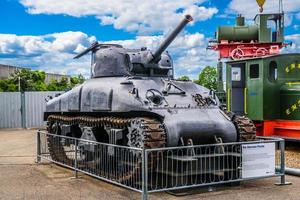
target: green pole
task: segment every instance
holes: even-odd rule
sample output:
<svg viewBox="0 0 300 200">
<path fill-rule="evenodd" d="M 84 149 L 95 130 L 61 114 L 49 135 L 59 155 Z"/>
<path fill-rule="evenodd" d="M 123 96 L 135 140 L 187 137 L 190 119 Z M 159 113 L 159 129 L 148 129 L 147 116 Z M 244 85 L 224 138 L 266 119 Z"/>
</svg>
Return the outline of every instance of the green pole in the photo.
<svg viewBox="0 0 300 200">
<path fill-rule="evenodd" d="M 224 92 L 223 81 L 223 64 L 222 62 L 218 62 L 217 66 L 217 70 L 218 84 L 217 88 L 218 92 Z"/>
<path fill-rule="evenodd" d="M 19 93 L 21 94 L 21 122 L 22 128 L 26 128 L 26 117 L 25 102 L 25 93 L 23 92 Z"/>
</svg>

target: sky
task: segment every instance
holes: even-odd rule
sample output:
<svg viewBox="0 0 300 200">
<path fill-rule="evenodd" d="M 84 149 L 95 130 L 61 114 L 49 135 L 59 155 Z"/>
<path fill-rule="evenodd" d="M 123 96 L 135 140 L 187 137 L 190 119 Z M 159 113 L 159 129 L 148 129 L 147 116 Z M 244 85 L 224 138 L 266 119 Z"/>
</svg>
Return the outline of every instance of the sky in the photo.
<svg viewBox="0 0 300 200">
<path fill-rule="evenodd" d="M 31 68 L 53 73 L 58 73 L 72 75 L 82 74 L 87 77 L 90 75 L 90 57 L 87 56 L 74 60 L 74 56 L 95 41 L 120 44 L 127 48 L 134 48 L 147 47 L 153 50 L 158 46 L 160 42 L 181 20 L 185 14 L 191 14 L 194 19 L 177 38 L 168 49 L 173 58 L 176 77 L 186 75 L 194 79 L 206 65 L 216 66 L 218 55 L 217 53 L 206 49 L 209 40 L 214 38 L 216 27 L 222 25 L 233 25 L 237 14 L 243 14 L 250 24 L 259 9 L 255 0 L 146 0 L 142 1 L 138 0 L 8 0 L 0 0 L 0 64 L 5 64 Z M 286 40 L 293 42 L 292 46 L 282 51 L 289 52 L 300 52 L 300 0 L 283 0 L 283 6 L 286 14 L 285 27 Z M 264 13 L 278 12 L 278 0 L 265 0 Z"/>
</svg>

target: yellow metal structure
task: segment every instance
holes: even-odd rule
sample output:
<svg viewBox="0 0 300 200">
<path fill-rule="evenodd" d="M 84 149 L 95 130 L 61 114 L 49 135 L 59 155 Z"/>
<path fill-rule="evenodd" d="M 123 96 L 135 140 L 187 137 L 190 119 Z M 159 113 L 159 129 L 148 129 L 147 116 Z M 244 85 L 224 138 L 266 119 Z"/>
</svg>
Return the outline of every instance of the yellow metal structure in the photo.
<svg viewBox="0 0 300 200">
<path fill-rule="evenodd" d="M 285 84 L 290 86 L 293 85 L 300 85 L 300 82 L 288 82 Z"/>
<path fill-rule="evenodd" d="M 265 3 L 266 0 L 256 0 L 256 1 L 260 8 L 260 12 L 262 13 L 263 11 L 263 7 Z"/>
<path fill-rule="evenodd" d="M 227 110 L 230 111 L 231 111 L 231 89 L 227 89 Z"/>
<path fill-rule="evenodd" d="M 244 88 L 244 113 L 247 114 L 248 114 L 247 111 L 247 99 L 248 89 L 246 88 Z"/>
<path fill-rule="evenodd" d="M 265 1 L 266 0 L 256 0 L 258 5 L 261 7 L 264 5 Z"/>
</svg>

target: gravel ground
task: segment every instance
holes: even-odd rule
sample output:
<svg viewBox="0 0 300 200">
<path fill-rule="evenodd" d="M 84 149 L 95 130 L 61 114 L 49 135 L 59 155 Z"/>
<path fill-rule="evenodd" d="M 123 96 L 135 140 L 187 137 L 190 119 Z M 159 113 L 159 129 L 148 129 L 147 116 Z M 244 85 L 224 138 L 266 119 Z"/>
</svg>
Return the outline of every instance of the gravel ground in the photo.
<svg viewBox="0 0 300 200">
<path fill-rule="evenodd" d="M 286 156 L 286 166 L 292 168 L 299 168 L 300 170 L 300 143 L 287 143 L 286 148 L 285 154 Z"/>
<path fill-rule="evenodd" d="M 125 199 L 140 199 L 140 194 L 81 174 L 79 179 L 74 179 L 72 171 L 48 163 L 35 165 L 35 130 L 0 130 L 0 200 L 21 199 L 56 199 L 60 200 L 71 199 Z M 230 187 L 218 187 L 214 192 L 207 192 L 207 189 L 196 189 L 184 191 L 185 194 L 191 194 L 186 196 L 176 196 L 165 193 L 157 193 L 150 195 L 150 199 L 159 199 L 163 200 L 180 199 L 198 199 L 221 200 L 225 199 L 238 200 L 266 199 L 274 200 L 289 199 L 294 200 L 299 199 L 299 192 L 300 178 L 291 176 L 287 176 L 287 180 L 292 182 L 294 185 L 279 187 L 274 185 L 278 178 L 271 178 L 262 180 L 243 182 L 240 186 Z"/>
</svg>

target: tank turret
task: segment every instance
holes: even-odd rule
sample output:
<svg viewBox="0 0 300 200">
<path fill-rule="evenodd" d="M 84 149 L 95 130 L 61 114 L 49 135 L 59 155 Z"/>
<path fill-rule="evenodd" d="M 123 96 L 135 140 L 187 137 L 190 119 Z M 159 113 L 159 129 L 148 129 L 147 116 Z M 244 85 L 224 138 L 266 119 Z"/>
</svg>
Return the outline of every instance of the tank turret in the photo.
<svg viewBox="0 0 300 200">
<path fill-rule="evenodd" d="M 147 74 L 147 75 L 154 76 L 160 75 L 167 76 L 172 76 L 173 65 L 171 56 L 165 51 L 167 48 L 180 32 L 187 24 L 193 20 L 193 19 L 190 15 L 186 15 L 182 21 L 178 25 L 166 38 L 160 45 L 154 53 L 147 48 L 135 49 L 128 49 L 124 48 L 120 45 L 116 44 L 101 44 L 97 42 L 93 43 L 90 47 L 77 55 L 73 58 L 79 58 L 87 53 L 92 52 L 92 60 L 91 64 L 92 70 L 92 78 L 96 77 L 111 76 L 123 76 Z"/>
</svg>

